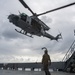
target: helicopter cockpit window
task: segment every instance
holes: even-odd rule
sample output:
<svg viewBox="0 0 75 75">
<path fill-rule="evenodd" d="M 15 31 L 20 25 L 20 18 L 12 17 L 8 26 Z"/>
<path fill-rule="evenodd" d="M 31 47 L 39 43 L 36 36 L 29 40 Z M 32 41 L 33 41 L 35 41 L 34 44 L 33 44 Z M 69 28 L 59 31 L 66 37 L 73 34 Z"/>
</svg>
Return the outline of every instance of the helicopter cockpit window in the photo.
<svg viewBox="0 0 75 75">
<path fill-rule="evenodd" d="M 26 23 L 27 15 L 25 13 L 21 13 L 23 14 L 20 14 L 22 21 L 23 19 Z"/>
</svg>

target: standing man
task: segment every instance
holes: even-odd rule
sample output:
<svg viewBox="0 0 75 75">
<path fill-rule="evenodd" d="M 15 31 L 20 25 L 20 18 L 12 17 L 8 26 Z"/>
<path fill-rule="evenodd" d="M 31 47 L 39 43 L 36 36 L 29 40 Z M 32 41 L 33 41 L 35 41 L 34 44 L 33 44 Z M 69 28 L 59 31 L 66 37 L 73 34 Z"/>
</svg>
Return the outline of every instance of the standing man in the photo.
<svg viewBox="0 0 75 75">
<path fill-rule="evenodd" d="M 45 71 L 45 75 L 51 75 L 49 71 L 48 66 L 51 65 L 51 60 L 49 54 L 48 56 L 48 52 L 47 48 L 46 49 L 45 47 L 41 49 L 45 49 L 44 54 L 42 58 L 42 62 L 44 71 Z"/>
</svg>

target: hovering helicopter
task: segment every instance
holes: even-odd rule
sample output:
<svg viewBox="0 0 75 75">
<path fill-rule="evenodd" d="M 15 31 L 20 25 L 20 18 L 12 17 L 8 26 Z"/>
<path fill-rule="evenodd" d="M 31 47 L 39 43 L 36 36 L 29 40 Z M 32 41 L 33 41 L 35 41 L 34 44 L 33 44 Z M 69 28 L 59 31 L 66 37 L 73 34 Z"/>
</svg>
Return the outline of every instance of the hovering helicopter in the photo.
<svg viewBox="0 0 75 75">
<path fill-rule="evenodd" d="M 10 23 L 12 23 L 16 26 L 22 29 L 19 31 L 16 29 L 15 30 L 20 33 L 33 38 L 32 34 L 33 35 L 42 36 L 49 38 L 49 39 L 59 41 L 57 40 L 62 38 L 61 33 L 59 34 L 55 37 L 46 32 L 47 31 L 50 29 L 45 23 L 38 18 L 38 16 L 40 16 L 54 11 L 67 7 L 71 6 L 75 4 L 75 2 L 61 7 L 56 8 L 46 12 L 39 14 L 34 13 L 30 8 L 23 0 L 19 0 L 22 5 L 29 10 L 32 14 L 32 16 L 28 16 L 28 15 L 24 13 L 20 13 L 19 15 L 14 14 L 10 14 L 8 17 Z"/>
</svg>

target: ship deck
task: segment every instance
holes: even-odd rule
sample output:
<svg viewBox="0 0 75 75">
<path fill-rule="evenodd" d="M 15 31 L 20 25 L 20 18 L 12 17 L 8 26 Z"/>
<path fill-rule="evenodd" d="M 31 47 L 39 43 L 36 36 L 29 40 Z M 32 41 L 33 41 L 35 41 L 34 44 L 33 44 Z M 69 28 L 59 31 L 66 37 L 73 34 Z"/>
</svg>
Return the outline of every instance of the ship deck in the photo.
<svg viewBox="0 0 75 75">
<path fill-rule="evenodd" d="M 44 71 L 23 71 L 11 70 L 0 70 L 0 75 L 45 75 Z M 51 72 L 51 75 L 75 75 L 74 73 L 70 73 L 62 72 Z"/>
</svg>

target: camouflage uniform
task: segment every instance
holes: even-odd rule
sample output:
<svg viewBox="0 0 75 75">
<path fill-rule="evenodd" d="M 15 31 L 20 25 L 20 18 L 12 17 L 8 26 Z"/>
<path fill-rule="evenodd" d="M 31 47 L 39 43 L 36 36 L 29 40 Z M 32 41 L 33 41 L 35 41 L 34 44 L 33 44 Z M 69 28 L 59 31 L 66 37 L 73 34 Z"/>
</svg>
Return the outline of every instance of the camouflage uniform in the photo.
<svg viewBox="0 0 75 75">
<path fill-rule="evenodd" d="M 43 67 L 44 70 L 46 75 L 51 75 L 48 68 L 49 64 L 51 64 L 50 56 L 46 53 L 43 55 L 42 61 Z"/>
</svg>

